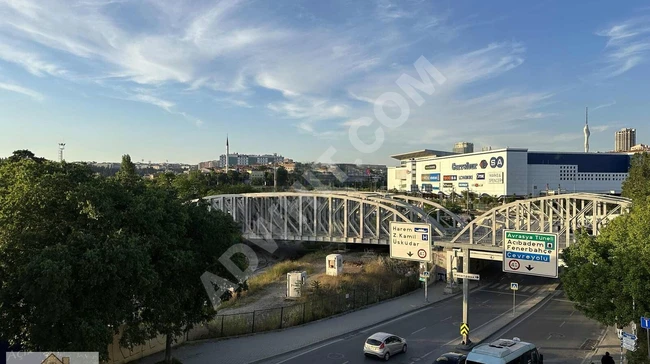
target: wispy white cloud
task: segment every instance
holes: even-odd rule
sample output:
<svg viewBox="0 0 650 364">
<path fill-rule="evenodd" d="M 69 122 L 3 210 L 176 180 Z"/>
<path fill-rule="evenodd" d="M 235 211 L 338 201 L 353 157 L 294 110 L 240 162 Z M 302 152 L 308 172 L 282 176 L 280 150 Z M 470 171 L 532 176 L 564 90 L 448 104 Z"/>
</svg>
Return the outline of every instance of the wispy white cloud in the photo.
<svg viewBox="0 0 650 364">
<path fill-rule="evenodd" d="M 339 119 L 347 116 L 349 108 L 346 105 L 342 104 L 333 103 L 323 99 L 300 98 L 293 101 L 274 103 L 269 104 L 268 108 L 273 111 L 294 119 L 304 119 L 308 122 L 319 121 L 317 120 Z"/>
<path fill-rule="evenodd" d="M 253 106 L 247 102 L 243 100 L 237 99 L 230 97 L 225 97 L 223 98 L 216 98 L 215 101 L 220 104 L 226 104 L 234 106 L 248 108 L 252 108 Z"/>
<path fill-rule="evenodd" d="M 595 125 L 589 127 L 590 131 L 597 132 L 604 132 L 613 128 L 615 127 L 611 125 Z"/>
<path fill-rule="evenodd" d="M 40 77 L 46 75 L 59 76 L 59 77 L 67 75 L 69 72 L 61 68 L 57 65 L 53 63 L 45 61 L 37 54 L 21 50 L 17 47 L 13 47 L 8 39 L 4 39 L 4 37 L 0 37 L 0 59 L 12 63 L 16 64 L 22 67 L 27 71 L 32 74 Z"/>
<path fill-rule="evenodd" d="M 175 103 L 165 100 L 159 98 L 148 94 L 136 94 L 130 97 L 131 100 L 137 101 L 150 104 L 161 108 L 168 112 L 172 112 L 172 107 L 174 107 Z"/>
<path fill-rule="evenodd" d="M 605 68 L 600 72 L 606 77 L 613 77 L 618 76 L 628 71 L 646 61 L 650 50 L 650 17 L 636 17 L 611 26 L 596 33 L 598 35 L 607 38 L 604 61 L 606 64 Z"/>
<path fill-rule="evenodd" d="M 498 76 L 515 68 L 523 64 L 525 49 L 520 43 L 492 43 L 485 47 L 453 58 L 446 64 L 441 67 L 441 71 L 451 84 L 455 83 L 461 85 Z"/>
<path fill-rule="evenodd" d="M 612 102 L 607 103 L 596 106 L 593 110 L 596 110 L 608 107 L 615 105 L 616 105 L 616 101 L 612 101 Z"/>
<path fill-rule="evenodd" d="M 0 89 L 17 93 L 30 97 L 38 101 L 43 101 L 45 97 L 40 93 L 36 91 L 16 84 L 0 82 Z"/>
</svg>

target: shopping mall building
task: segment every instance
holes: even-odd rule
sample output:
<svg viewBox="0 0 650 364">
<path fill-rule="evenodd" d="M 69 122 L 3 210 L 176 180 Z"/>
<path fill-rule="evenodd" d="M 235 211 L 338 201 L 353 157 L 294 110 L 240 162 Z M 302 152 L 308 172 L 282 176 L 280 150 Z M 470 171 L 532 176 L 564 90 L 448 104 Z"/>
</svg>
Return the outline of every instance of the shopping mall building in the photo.
<svg viewBox="0 0 650 364">
<path fill-rule="evenodd" d="M 480 195 L 486 194 L 494 196 L 538 196 L 547 194 L 579 192 L 619 194 L 630 169 L 630 155 L 610 153 L 536 152 L 518 148 L 506 148 L 504 149 L 462 154 L 430 150 L 425 150 L 391 156 L 401 162 L 400 167 L 388 167 L 387 186 L 388 190 L 409 191 L 417 191 L 430 193 L 457 194 L 467 190 Z"/>
</svg>

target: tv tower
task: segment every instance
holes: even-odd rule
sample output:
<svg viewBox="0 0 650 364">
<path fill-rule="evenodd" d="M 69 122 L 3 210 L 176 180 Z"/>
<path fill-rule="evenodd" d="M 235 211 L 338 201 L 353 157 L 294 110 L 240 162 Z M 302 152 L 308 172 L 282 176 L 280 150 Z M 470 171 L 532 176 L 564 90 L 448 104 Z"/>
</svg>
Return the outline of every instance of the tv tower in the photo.
<svg viewBox="0 0 650 364">
<path fill-rule="evenodd" d="M 59 162 L 63 162 L 64 158 L 64 151 L 66 143 L 60 143 L 58 144 L 59 148 L 58 156 L 59 158 Z"/>
<path fill-rule="evenodd" d="M 589 151 L 589 140 L 590 132 L 588 126 L 588 107 L 586 107 L 586 112 L 585 125 L 583 130 L 584 136 L 584 147 L 585 153 L 588 153 Z"/>
<path fill-rule="evenodd" d="M 227 134 L 226 147 L 226 153 L 225 170 L 227 174 L 229 170 L 229 145 L 228 136 Z"/>
</svg>

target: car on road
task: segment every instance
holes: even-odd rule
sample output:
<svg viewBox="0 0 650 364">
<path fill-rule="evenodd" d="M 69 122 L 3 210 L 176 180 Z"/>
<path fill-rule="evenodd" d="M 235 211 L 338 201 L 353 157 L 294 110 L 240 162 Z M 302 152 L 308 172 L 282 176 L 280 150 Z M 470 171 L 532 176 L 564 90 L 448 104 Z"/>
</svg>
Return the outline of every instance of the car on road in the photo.
<svg viewBox="0 0 650 364">
<path fill-rule="evenodd" d="M 451 352 L 443 354 L 435 360 L 434 364 L 436 363 L 457 364 L 466 364 L 466 360 L 467 356 L 460 353 Z"/>
<path fill-rule="evenodd" d="M 364 355 L 369 356 L 375 356 L 383 359 L 387 361 L 392 356 L 399 353 L 406 353 L 407 349 L 407 343 L 405 339 L 393 334 L 383 332 L 379 332 L 368 337 L 364 344 Z"/>
<path fill-rule="evenodd" d="M 535 344 L 528 342 L 524 342 L 516 337 L 511 340 L 503 338 L 493 342 L 474 347 L 467 357 L 467 364 L 501 364 L 518 363 L 543 364 L 543 355 L 538 350 Z"/>
</svg>

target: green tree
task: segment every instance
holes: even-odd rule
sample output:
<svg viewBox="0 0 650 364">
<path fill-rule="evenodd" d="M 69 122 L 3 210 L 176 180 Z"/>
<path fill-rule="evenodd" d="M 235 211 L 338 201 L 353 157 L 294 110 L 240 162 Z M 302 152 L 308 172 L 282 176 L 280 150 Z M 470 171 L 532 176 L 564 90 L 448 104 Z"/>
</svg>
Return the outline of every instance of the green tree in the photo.
<svg viewBox="0 0 650 364">
<path fill-rule="evenodd" d="M 650 289 L 650 265 L 645 262 L 650 261 L 650 223 L 650 205 L 647 201 L 635 202 L 630 213 L 619 217 L 611 221 L 598 237 L 592 237 L 583 232 L 579 236 L 577 242 L 564 250 L 563 258 L 567 266 L 560 277 L 568 297 L 576 303 L 576 307 L 587 316 L 607 325 L 615 325 L 623 326 L 630 322 L 638 322 L 640 316 L 650 316 L 650 297 L 647 293 Z M 647 359 L 637 358 L 636 363 L 648 363 Z M 637 356 L 638 353 L 628 354 L 628 358 Z"/>
<path fill-rule="evenodd" d="M 636 154 L 632 157 L 630 170 L 628 178 L 623 182 L 622 189 L 622 195 L 637 201 L 647 199 L 650 195 L 650 153 L 645 152 Z"/>
<path fill-rule="evenodd" d="M 153 265 L 157 278 L 151 289 L 141 296 L 140 322 L 128 333 L 130 341 L 136 342 L 162 334 L 166 336 L 165 363 L 172 363 L 171 351 L 174 338 L 190 330 L 194 325 L 211 319 L 215 314 L 200 277 L 206 271 L 230 277 L 217 260 L 231 245 L 241 240 L 240 228 L 228 214 L 215 210 L 210 211 L 204 203 L 183 204 L 175 196 L 174 190 L 150 189 L 145 199 L 155 206 L 155 215 L 143 220 L 158 219 L 158 224 L 153 226 L 166 226 L 165 231 L 150 242 L 149 247 Z"/>
<path fill-rule="evenodd" d="M 277 185 L 281 187 L 287 186 L 287 185 L 289 174 L 286 169 L 282 166 L 278 167 L 276 174 L 277 176 Z"/>
<path fill-rule="evenodd" d="M 123 228 L 130 224 L 122 213 L 129 200 L 124 188 L 116 181 L 98 177 L 86 166 L 66 163 L 57 163 L 29 157 L 13 159 L 0 165 L 0 287 L 0 318 L 0 337 L 9 338 L 11 344 L 21 344 L 24 350 L 43 351 L 55 349 L 63 351 L 98 351 L 103 359 L 107 358 L 108 345 L 123 324 L 128 324 L 134 316 L 134 300 L 155 276 L 149 265 L 149 256 L 142 246 L 148 241 L 144 237 L 132 234 Z"/>
<path fill-rule="evenodd" d="M 131 156 L 127 154 L 123 155 L 120 168 L 118 172 L 116 173 L 115 178 L 119 181 L 125 186 L 134 187 L 138 185 L 142 180 L 138 174 L 135 165 L 131 160 Z"/>
<path fill-rule="evenodd" d="M 41 163 L 45 161 L 45 159 L 40 157 L 36 157 L 31 151 L 27 150 L 18 150 L 13 152 L 12 157 L 11 155 L 8 159 L 9 162 L 18 162 L 18 161 L 27 159 L 32 160 L 36 162 Z"/>
</svg>

